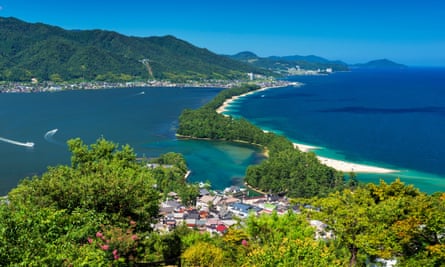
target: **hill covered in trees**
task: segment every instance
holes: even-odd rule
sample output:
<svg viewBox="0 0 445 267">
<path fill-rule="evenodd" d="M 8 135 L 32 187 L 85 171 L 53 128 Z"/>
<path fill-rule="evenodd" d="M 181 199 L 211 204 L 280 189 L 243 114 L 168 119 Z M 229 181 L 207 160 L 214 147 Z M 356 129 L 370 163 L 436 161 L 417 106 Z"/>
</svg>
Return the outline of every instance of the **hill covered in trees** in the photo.
<svg viewBox="0 0 445 267">
<path fill-rule="evenodd" d="M 29 23 L 13 18 L 0 17 L 0 80 L 11 81 L 29 81 L 33 78 L 46 81 L 52 80 L 57 82 L 62 81 L 84 80 L 125 81 L 140 79 L 167 79 L 178 81 L 208 79 L 227 79 L 246 78 L 246 72 L 253 72 L 266 75 L 268 72 L 255 67 L 223 56 L 217 55 L 206 49 L 197 47 L 185 41 L 178 39 L 173 36 L 153 37 L 130 37 L 115 32 L 99 30 L 66 30 L 61 28 L 40 23 Z"/>
<path fill-rule="evenodd" d="M 402 64 L 397 63 L 393 61 L 386 59 L 379 59 L 377 60 L 373 60 L 366 63 L 361 64 L 357 64 L 351 65 L 352 68 L 367 69 L 403 69 L 407 68 L 407 66 Z"/>
<path fill-rule="evenodd" d="M 334 61 L 328 60 L 324 58 L 312 55 L 308 56 L 301 56 L 297 55 L 291 56 L 285 56 L 281 57 L 277 56 L 264 57 L 260 57 L 253 53 L 248 51 L 244 51 L 234 55 L 229 56 L 230 58 L 253 65 L 253 66 L 265 69 L 276 72 L 276 73 L 285 74 L 287 73 L 289 69 L 296 68 L 297 66 L 302 69 L 309 70 L 325 70 L 330 67 L 333 71 L 344 71 L 348 70 L 347 64 L 341 61 Z"/>
</svg>

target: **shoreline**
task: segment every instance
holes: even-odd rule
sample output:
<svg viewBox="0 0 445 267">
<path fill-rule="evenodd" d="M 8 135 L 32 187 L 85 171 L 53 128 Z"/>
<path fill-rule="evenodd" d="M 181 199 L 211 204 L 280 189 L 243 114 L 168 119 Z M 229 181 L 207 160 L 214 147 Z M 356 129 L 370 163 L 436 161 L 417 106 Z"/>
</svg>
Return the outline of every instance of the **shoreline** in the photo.
<svg viewBox="0 0 445 267">
<path fill-rule="evenodd" d="M 221 106 L 216 109 L 216 112 L 223 115 L 227 116 L 227 115 L 223 113 L 227 112 L 227 108 L 235 101 L 245 96 L 250 95 L 261 90 L 264 91 L 271 88 L 272 87 L 266 87 L 253 91 L 249 92 L 236 96 L 234 96 L 230 98 L 225 100 Z"/>
<path fill-rule="evenodd" d="M 396 173 L 401 171 L 385 168 L 363 164 L 356 163 L 344 161 L 336 159 L 324 157 L 316 155 L 317 159 L 323 164 L 345 173 L 353 172 L 356 173 L 370 173 L 381 174 Z M 242 97 L 270 89 L 284 87 L 282 86 L 275 86 L 273 87 L 264 87 L 254 91 L 249 92 L 236 96 L 226 99 L 222 105 L 216 109 L 216 112 L 225 116 L 229 116 L 224 112 L 227 112 L 229 107 L 235 101 Z M 302 144 L 297 143 L 293 143 L 295 148 L 297 148 L 301 151 L 306 153 L 318 149 L 318 147 Z M 299 83 L 298 84 L 294 84 L 294 86 L 300 86 L 303 84 Z"/>
<path fill-rule="evenodd" d="M 320 162 L 327 166 L 331 167 L 339 171 L 346 173 L 352 172 L 357 173 L 369 173 L 384 174 L 400 172 L 397 170 L 391 169 L 362 164 L 344 161 L 325 157 L 316 155 Z M 297 148 L 301 151 L 306 153 L 318 149 L 318 147 L 301 144 L 297 143 L 293 143 L 295 148 Z"/>
<path fill-rule="evenodd" d="M 259 92 L 265 91 L 270 89 L 286 87 L 291 85 L 295 87 L 299 87 L 303 85 L 302 83 L 298 83 L 294 82 L 290 84 L 285 84 L 274 86 L 268 86 L 252 91 L 236 96 L 234 96 L 230 98 L 225 100 L 221 106 L 216 109 L 216 112 L 223 115 L 227 116 L 228 115 L 224 114 L 232 103 L 240 98 L 244 97 L 248 95 L 255 94 Z"/>
<path fill-rule="evenodd" d="M 320 162 L 339 171 L 346 173 L 350 172 L 361 173 L 375 173 L 380 174 L 395 173 L 400 171 L 391 169 L 362 164 L 344 161 L 325 157 L 320 156 L 316 155 Z M 295 148 L 297 148 L 303 152 L 310 152 L 314 150 L 318 149 L 318 147 L 302 144 L 297 143 L 293 143 Z"/>
</svg>

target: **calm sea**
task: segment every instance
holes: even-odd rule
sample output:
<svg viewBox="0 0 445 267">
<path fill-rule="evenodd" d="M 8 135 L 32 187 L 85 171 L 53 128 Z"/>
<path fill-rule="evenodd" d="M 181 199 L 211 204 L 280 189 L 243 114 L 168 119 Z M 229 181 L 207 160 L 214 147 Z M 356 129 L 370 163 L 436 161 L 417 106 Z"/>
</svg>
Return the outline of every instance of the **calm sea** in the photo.
<svg viewBox="0 0 445 267">
<path fill-rule="evenodd" d="M 231 106 L 231 114 L 242 116 L 260 127 L 283 134 L 295 141 L 320 147 L 316 154 L 339 159 L 397 169 L 402 171 L 394 175 L 359 174 L 358 179 L 367 182 L 377 182 L 380 178 L 390 181 L 398 177 L 408 184 L 413 184 L 427 192 L 445 191 L 445 86 L 445 69 L 411 69 L 391 71 L 357 71 L 338 73 L 327 76 L 302 76 L 292 79 L 306 84 L 302 87 L 293 87 L 273 89 L 242 98 Z M 70 156 L 65 142 L 71 138 L 80 137 L 88 144 L 93 143 L 101 136 L 120 144 L 130 144 L 139 156 L 154 157 L 170 151 L 183 153 L 192 172 L 191 181 L 210 181 L 217 190 L 240 182 L 247 166 L 260 161 L 261 156 L 256 148 L 223 142 L 177 140 L 175 136 L 178 116 L 184 108 L 198 108 L 213 98 L 221 90 L 216 88 L 134 88 L 90 91 L 70 91 L 51 93 L 19 94 L 0 94 L 0 194 L 4 195 L 23 178 L 44 172 L 49 165 L 69 164 Z M 34 149 L 6 142 L 2 138 L 23 142 L 35 142 Z"/>
<path fill-rule="evenodd" d="M 244 176 L 246 166 L 258 162 L 261 158 L 257 149 L 249 146 L 207 141 L 176 140 L 175 134 L 179 115 L 184 108 L 198 108 L 212 99 L 222 89 L 212 88 L 133 88 L 129 89 L 115 89 L 23 94 L 0 94 L 0 195 L 4 195 L 22 179 L 29 176 L 38 175 L 45 171 L 47 167 L 70 163 L 70 155 L 65 142 L 71 138 L 80 137 L 88 144 L 94 143 L 100 136 L 117 143 L 131 145 L 139 156 L 154 157 L 170 151 L 183 153 L 192 172 L 190 181 L 210 181 L 215 188 L 220 189 L 240 182 L 240 178 Z M 34 142 L 35 146 L 31 148 L 8 142 L 8 140 L 20 142 Z"/>
<path fill-rule="evenodd" d="M 316 154 L 344 160 L 398 169 L 400 173 L 393 175 L 358 174 L 358 179 L 367 182 L 377 182 L 381 178 L 390 181 L 399 176 L 406 184 L 414 184 L 425 192 L 445 191 L 445 69 L 423 68 L 409 68 L 403 70 L 369 71 L 357 70 L 325 76 L 304 76 L 294 77 L 290 80 L 304 82 L 304 86 L 298 88 L 292 87 L 273 89 L 242 98 L 231 106 L 230 113 L 236 116 L 242 116 L 262 128 L 283 134 L 295 141 L 320 147 Z"/>
</svg>

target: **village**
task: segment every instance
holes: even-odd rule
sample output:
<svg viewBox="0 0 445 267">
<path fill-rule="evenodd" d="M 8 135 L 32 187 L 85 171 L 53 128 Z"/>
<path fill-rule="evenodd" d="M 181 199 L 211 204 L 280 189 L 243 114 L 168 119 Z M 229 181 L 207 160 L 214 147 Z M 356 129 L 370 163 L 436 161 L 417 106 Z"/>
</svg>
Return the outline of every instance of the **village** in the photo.
<svg viewBox="0 0 445 267">
<path fill-rule="evenodd" d="M 172 230 L 177 226 L 182 225 L 186 225 L 187 227 L 212 234 L 223 235 L 227 232 L 228 228 L 236 224 L 241 223 L 249 216 L 258 216 L 275 212 L 280 216 L 289 212 L 301 213 L 299 205 L 291 204 L 286 196 L 254 193 L 254 196 L 250 196 L 252 191 L 249 189 L 237 186 L 233 186 L 226 188 L 222 191 L 212 190 L 204 183 L 200 183 L 200 191 L 194 206 L 186 206 L 182 205 L 177 193 L 173 192 L 169 193 L 167 198 L 160 205 L 160 220 L 154 227 L 154 231 L 167 232 Z M 316 220 L 309 220 L 310 225 L 315 228 L 315 239 L 329 239 L 333 236 L 332 232 L 327 230 L 327 225 L 320 221 Z"/>
</svg>

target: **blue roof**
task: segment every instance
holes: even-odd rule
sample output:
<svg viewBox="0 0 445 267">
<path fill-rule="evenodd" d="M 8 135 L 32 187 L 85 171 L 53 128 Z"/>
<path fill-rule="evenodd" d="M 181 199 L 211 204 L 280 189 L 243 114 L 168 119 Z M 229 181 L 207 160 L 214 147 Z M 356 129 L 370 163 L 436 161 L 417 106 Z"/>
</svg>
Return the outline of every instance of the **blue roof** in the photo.
<svg viewBox="0 0 445 267">
<path fill-rule="evenodd" d="M 247 214 L 248 213 L 252 210 L 257 211 L 261 210 L 261 208 L 253 206 L 248 204 L 240 203 L 233 203 L 231 206 L 235 209 L 239 211 Z"/>
</svg>

